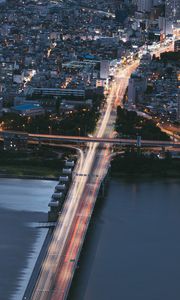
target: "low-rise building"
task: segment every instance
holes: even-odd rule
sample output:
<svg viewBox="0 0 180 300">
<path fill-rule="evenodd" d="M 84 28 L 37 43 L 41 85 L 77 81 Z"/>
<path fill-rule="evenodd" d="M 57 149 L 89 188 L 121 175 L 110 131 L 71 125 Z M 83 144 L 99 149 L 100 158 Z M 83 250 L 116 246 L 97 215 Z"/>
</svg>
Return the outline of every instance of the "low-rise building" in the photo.
<svg viewBox="0 0 180 300">
<path fill-rule="evenodd" d="M 15 106 L 11 108 L 11 111 L 14 113 L 18 114 L 22 116 L 29 116 L 33 117 L 34 116 L 43 115 L 45 112 L 43 108 L 38 104 L 24 104 L 16 106 Z"/>
</svg>

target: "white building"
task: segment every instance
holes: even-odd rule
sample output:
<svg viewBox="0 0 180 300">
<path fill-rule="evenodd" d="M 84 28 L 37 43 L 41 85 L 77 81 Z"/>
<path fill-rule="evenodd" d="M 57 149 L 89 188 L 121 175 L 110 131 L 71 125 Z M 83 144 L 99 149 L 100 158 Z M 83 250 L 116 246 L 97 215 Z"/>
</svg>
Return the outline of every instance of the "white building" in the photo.
<svg viewBox="0 0 180 300">
<path fill-rule="evenodd" d="M 16 71 L 18 72 L 14 72 L 13 77 L 13 83 L 19 84 L 23 83 L 24 77 L 24 72 L 20 72 Z"/>
<path fill-rule="evenodd" d="M 104 80 L 108 79 L 110 70 L 110 62 L 106 60 L 102 60 L 104 61 L 101 61 L 100 66 L 100 79 L 104 79 Z"/>
</svg>

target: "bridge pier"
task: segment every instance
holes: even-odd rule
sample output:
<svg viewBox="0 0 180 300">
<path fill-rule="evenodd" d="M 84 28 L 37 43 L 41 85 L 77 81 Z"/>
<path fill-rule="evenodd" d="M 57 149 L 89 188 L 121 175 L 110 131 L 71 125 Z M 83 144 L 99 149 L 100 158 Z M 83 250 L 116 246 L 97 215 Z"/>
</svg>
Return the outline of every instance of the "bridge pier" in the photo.
<svg viewBox="0 0 180 300">
<path fill-rule="evenodd" d="M 66 198 L 67 193 L 73 177 L 74 161 L 66 161 L 66 163 L 63 169 L 62 170 L 61 175 L 59 178 L 59 183 L 56 185 L 54 193 L 49 204 L 50 209 L 48 213 L 48 222 L 56 222 L 60 214 Z"/>
</svg>

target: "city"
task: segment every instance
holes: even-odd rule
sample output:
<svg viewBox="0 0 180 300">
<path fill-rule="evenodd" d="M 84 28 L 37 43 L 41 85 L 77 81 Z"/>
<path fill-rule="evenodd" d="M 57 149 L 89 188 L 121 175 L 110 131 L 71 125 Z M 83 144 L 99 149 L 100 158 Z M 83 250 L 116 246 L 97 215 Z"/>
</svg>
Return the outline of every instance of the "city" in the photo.
<svg viewBox="0 0 180 300">
<path fill-rule="evenodd" d="M 0 183 L 2 195 L 0 201 L 2 247 L 1 254 L 2 275 L 0 281 L 0 299 L 64 300 L 111 299 L 179 299 L 179 242 L 178 226 L 180 222 L 179 214 L 180 136 L 180 1 L 154 0 L 97 0 L 93 2 L 86 0 L 39 1 L 1 0 L 0 5 L 0 121 Z"/>
</svg>

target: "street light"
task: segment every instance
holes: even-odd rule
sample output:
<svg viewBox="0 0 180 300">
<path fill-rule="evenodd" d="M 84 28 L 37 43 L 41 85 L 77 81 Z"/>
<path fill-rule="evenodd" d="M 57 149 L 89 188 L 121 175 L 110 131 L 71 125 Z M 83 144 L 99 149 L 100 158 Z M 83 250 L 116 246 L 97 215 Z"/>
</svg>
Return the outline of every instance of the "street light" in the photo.
<svg viewBox="0 0 180 300">
<path fill-rule="evenodd" d="M 52 126 L 48 126 L 49 131 L 49 135 L 53 134 L 52 133 Z"/>
</svg>

